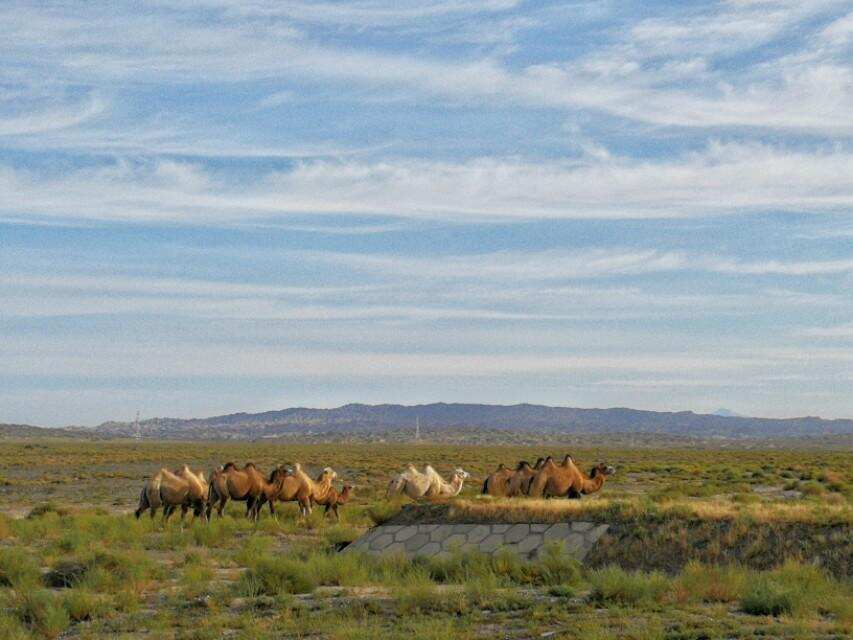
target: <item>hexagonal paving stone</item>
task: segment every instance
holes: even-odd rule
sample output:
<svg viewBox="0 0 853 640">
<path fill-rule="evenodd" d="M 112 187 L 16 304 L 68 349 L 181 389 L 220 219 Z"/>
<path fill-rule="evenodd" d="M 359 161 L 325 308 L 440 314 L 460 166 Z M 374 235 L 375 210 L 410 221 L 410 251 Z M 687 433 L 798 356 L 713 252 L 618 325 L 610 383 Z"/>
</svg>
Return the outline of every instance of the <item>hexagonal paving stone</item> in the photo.
<svg viewBox="0 0 853 640">
<path fill-rule="evenodd" d="M 452 550 L 457 548 L 461 548 L 467 544 L 467 535 L 462 533 L 456 533 L 446 538 L 442 543 L 442 548 L 445 550 Z"/>
<path fill-rule="evenodd" d="M 570 554 L 577 556 L 582 551 L 585 540 L 583 535 L 579 533 L 571 533 L 565 540 L 565 551 Z"/>
<path fill-rule="evenodd" d="M 426 524 L 424 525 L 419 525 L 420 528 L 422 532 L 426 532 L 429 533 L 435 530 L 442 525 L 438 524 Z"/>
<path fill-rule="evenodd" d="M 382 550 L 390 544 L 394 542 L 392 534 L 388 533 L 384 533 L 369 542 L 369 549 L 376 551 Z"/>
<path fill-rule="evenodd" d="M 389 533 L 394 534 L 404 527 L 406 525 L 389 525 L 381 525 L 380 527 L 383 533 Z"/>
<path fill-rule="evenodd" d="M 530 531 L 529 524 L 514 524 L 504 535 L 505 543 L 517 543 L 527 537 Z"/>
<path fill-rule="evenodd" d="M 416 551 L 416 555 L 425 556 L 433 556 L 441 552 L 442 548 L 440 544 L 436 542 L 429 542 Z"/>
<path fill-rule="evenodd" d="M 449 525 L 443 525 L 438 528 L 432 531 L 429 536 L 430 541 L 435 542 L 442 542 L 453 533 L 453 528 Z"/>
<path fill-rule="evenodd" d="M 570 523 L 556 523 L 551 526 L 545 533 L 545 537 L 549 539 L 554 538 L 565 538 L 570 532 Z"/>
<path fill-rule="evenodd" d="M 399 542 L 404 542 L 415 535 L 419 532 L 419 527 L 416 525 L 408 525 L 410 526 L 405 526 L 398 531 L 395 536 L 395 540 Z"/>
<path fill-rule="evenodd" d="M 492 533 L 479 543 L 479 550 L 488 553 L 493 552 L 504 545 L 504 538 L 502 534 L 498 533 Z"/>
<path fill-rule="evenodd" d="M 420 533 L 405 541 L 404 545 L 407 552 L 414 553 L 419 549 L 429 542 L 429 536 L 425 533 Z"/>
<path fill-rule="evenodd" d="M 594 528 L 588 535 L 590 540 L 596 541 L 609 529 L 609 525 L 605 524 L 601 524 Z"/>
<path fill-rule="evenodd" d="M 540 534 L 530 534 L 518 543 L 517 548 L 518 553 L 529 554 L 540 547 L 543 542 L 543 536 Z"/>
<path fill-rule="evenodd" d="M 593 528 L 594 524 L 591 522 L 577 521 L 572 523 L 572 530 L 578 532 L 583 532 L 588 531 Z"/>
<path fill-rule="evenodd" d="M 468 536 L 468 542 L 472 544 L 477 544 L 483 540 L 491 531 L 489 525 L 476 525 L 469 531 Z"/>
<path fill-rule="evenodd" d="M 402 542 L 394 542 L 382 550 L 382 553 L 389 554 L 400 554 L 406 552 L 405 544 Z"/>
<path fill-rule="evenodd" d="M 513 525 L 505 524 L 493 524 L 492 527 L 492 533 L 504 533 Z"/>
<path fill-rule="evenodd" d="M 543 533 L 552 525 L 544 523 L 538 523 L 536 524 L 531 524 L 530 529 L 531 533 Z"/>
</svg>

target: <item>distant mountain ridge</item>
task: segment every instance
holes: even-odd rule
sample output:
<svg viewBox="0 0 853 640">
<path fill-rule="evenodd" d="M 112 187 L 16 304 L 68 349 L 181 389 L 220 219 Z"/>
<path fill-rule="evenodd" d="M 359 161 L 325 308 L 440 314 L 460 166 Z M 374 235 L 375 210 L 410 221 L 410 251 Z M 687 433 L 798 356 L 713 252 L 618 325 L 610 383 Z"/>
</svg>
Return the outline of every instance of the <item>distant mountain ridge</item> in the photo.
<svg viewBox="0 0 853 640">
<path fill-rule="evenodd" d="M 197 419 L 154 418 L 140 422 L 140 434 L 143 438 L 218 439 L 296 438 L 301 437 L 324 438 L 387 436 L 395 440 L 400 433 L 411 439 L 417 421 L 422 435 L 439 435 L 457 430 L 472 432 L 479 430 L 499 431 L 532 436 L 539 435 L 552 437 L 564 434 L 647 434 L 707 438 L 761 438 L 848 435 L 853 434 L 853 419 L 828 420 L 817 417 L 778 419 L 698 414 L 691 411 L 673 412 L 644 411 L 626 408 L 590 409 L 525 404 L 503 405 L 434 403 L 414 406 L 390 404 L 375 405 L 349 404 L 332 409 L 294 408 L 252 414 L 240 413 Z M 104 436 L 133 436 L 135 430 L 132 422 L 107 422 L 87 431 Z"/>
</svg>

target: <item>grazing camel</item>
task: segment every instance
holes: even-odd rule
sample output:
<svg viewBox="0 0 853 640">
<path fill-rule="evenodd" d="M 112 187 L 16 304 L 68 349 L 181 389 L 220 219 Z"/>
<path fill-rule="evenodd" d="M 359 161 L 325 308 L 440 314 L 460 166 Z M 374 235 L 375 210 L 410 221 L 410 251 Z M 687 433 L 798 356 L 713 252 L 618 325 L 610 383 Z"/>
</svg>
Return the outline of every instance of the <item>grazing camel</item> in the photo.
<svg viewBox="0 0 853 640">
<path fill-rule="evenodd" d="M 485 481 L 481 493 L 485 495 L 496 497 L 508 496 L 509 483 L 516 472 L 512 469 L 507 468 L 501 463 L 495 472 L 488 476 Z"/>
<path fill-rule="evenodd" d="M 243 469 L 238 469 L 233 462 L 229 462 L 211 474 L 207 512 L 209 518 L 213 505 L 217 503 L 217 515 L 222 516 L 224 508 L 228 500 L 245 501 L 247 505 L 247 517 L 257 521 L 259 514 L 259 509 L 255 505 L 261 495 L 271 495 L 274 489 L 258 470 L 254 464 L 250 462 L 245 465 Z"/>
<path fill-rule="evenodd" d="M 153 520 L 158 508 L 163 507 L 163 523 L 167 521 L 174 509 L 180 506 L 182 510 L 181 522 L 187 510 L 191 506 L 196 517 L 204 517 L 204 507 L 207 496 L 203 473 L 196 475 L 185 466 L 179 471 L 180 475 L 171 472 L 163 467 L 155 475 L 150 478 L 141 491 L 139 503 L 134 515 L 138 519 L 144 511 L 150 510 L 150 515 Z"/>
<path fill-rule="evenodd" d="M 323 499 L 314 501 L 317 505 L 325 507 L 324 512 L 324 518 L 328 515 L 330 511 L 333 513 L 336 521 L 340 521 L 338 508 L 346 503 L 353 494 L 353 485 L 345 484 L 340 493 L 332 486 Z"/>
<path fill-rule="evenodd" d="M 461 491 L 465 479 L 469 477 L 469 473 L 460 468 L 455 469 L 450 482 L 445 481 L 429 464 L 425 468 L 425 474 L 431 478 L 431 483 L 426 495 L 428 497 L 453 497 L 458 495 Z"/>
<path fill-rule="evenodd" d="M 561 465 L 556 465 L 552 460 L 544 464 L 531 483 L 529 495 L 535 497 L 563 496 L 578 499 L 583 495 L 594 493 L 601 489 L 608 475 L 615 473 L 615 467 L 600 463 L 593 467 L 589 475 L 582 472 L 568 454 Z"/>
</svg>

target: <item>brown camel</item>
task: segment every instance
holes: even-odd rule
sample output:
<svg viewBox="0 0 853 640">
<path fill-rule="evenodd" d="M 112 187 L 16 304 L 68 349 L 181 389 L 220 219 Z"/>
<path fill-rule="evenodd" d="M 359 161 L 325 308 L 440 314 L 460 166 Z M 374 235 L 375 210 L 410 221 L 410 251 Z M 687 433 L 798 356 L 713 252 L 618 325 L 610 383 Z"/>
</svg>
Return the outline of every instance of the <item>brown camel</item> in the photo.
<svg viewBox="0 0 853 640">
<path fill-rule="evenodd" d="M 513 472 L 513 474 L 508 483 L 506 496 L 510 497 L 514 497 L 527 494 L 532 479 L 546 460 L 540 457 L 532 468 L 527 461 L 521 461 Z"/>
<path fill-rule="evenodd" d="M 189 507 L 193 507 L 195 517 L 205 517 L 204 507 L 207 497 L 207 487 L 202 473 L 195 474 L 185 466 L 177 474 L 163 468 L 150 478 L 141 491 L 139 504 L 134 516 L 138 519 L 145 510 L 150 510 L 150 515 L 153 520 L 158 508 L 163 507 L 163 522 L 165 523 L 176 508 L 180 506 L 182 510 L 181 522 Z"/>
<path fill-rule="evenodd" d="M 304 517 L 311 512 L 311 487 L 300 477 L 294 474 L 292 469 L 280 466 L 273 470 L 268 483 L 279 488 L 271 495 L 263 495 L 258 502 L 261 507 L 264 502 L 269 502 L 270 514 L 277 519 L 275 511 L 275 502 L 299 502 L 300 517 Z"/>
<path fill-rule="evenodd" d="M 315 481 L 303 471 L 301 464 L 296 462 L 291 470 L 279 466 L 270 477 L 269 483 L 278 485 L 278 489 L 270 495 L 264 494 L 258 501 L 258 509 L 265 502 L 269 501 L 271 514 L 275 517 L 274 501 L 288 502 L 295 501 L 299 503 L 300 518 L 304 518 L 311 514 L 313 501 L 319 503 L 325 499 L 332 485 L 332 481 L 338 476 L 335 471 L 328 467 L 323 470 Z"/>
<path fill-rule="evenodd" d="M 220 517 L 228 500 L 245 501 L 247 505 L 246 516 L 256 521 L 259 517 L 259 507 L 256 508 L 256 503 L 262 495 L 272 495 L 274 490 L 252 462 L 248 462 L 243 469 L 238 469 L 233 462 L 229 462 L 211 474 L 207 511 L 209 519 L 213 505 L 217 503 L 217 513 Z"/>
<path fill-rule="evenodd" d="M 324 518 L 328 515 L 330 511 L 333 513 L 336 521 L 340 521 L 338 508 L 346 503 L 353 494 L 353 485 L 345 484 L 340 493 L 332 486 L 323 499 L 319 500 L 313 500 L 314 503 L 320 506 L 324 506 Z"/>
<path fill-rule="evenodd" d="M 482 494 L 496 497 L 500 497 L 508 495 L 508 487 L 509 483 L 516 471 L 505 467 L 502 462 L 498 467 L 497 470 L 487 477 L 483 485 Z"/>
<path fill-rule="evenodd" d="M 577 466 L 571 456 L 567 455 L 559 466 L 551 460 L 545 462 L 531 482 L 529 493 L 530 497 L 541 497 L 564 496 L 572 498 L 579 498 L 583 495 L 593 493 L 600 490 L 604 483 L 607 476 L 615 473 L 615 469 L 601 462 L 594 467 L 589 475 L 583 473 Z"/>
</svg>

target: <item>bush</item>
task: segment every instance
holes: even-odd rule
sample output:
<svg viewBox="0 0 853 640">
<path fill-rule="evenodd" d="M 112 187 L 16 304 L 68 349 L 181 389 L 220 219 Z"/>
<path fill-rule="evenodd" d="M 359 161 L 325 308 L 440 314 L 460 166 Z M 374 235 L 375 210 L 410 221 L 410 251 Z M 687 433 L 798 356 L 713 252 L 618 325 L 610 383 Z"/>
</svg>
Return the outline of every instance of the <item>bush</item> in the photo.
<svg viewBox="0 0 853 640">
<path fill-rule="evenodd" d="M 371 506 L 367 511 L 368 515 L 375 525 L 382 525 L 389 521 L 400 512 L 401 508 L 400 504 L 396 502 L 389 502 L 380 502 Z"/>
<path fill-rule="evenodd" d="M 18 618 L 25 626 L 47 638 L 56 638 L 69 627 L 71 622 L 68 613 L 60 600 L 47 591 L 43 590 L 28 590 L 20 594 L 15 611 Z"/>
<path fill-rule="evenodd" d="M 793 611 L 794 603 L 794 596 L 792 590 L 784 587 L 767 577 L 763 576 L 749 586 L 741 601 L 740 610 L 753 615 L 769 615 L 778 616 L 784 613 L 789 614 Z"/>
<path fill-rule="evenodd" d="M 19 587 L 37 584 L 40 577 L 40 570 L 33 556 L 17 548 L 5 548 L 0 550 L 0 586 L 13 587 Z"/>
<path fill-rule="evenodd" d="M 237 585 L 238 592 L 245 596 L 254 597 L 261 595 L 274 596 L 285 593 L 311 593 L 318 585 L 316 577 L 305 563 L 285 558 L 278 558 L 266 557 L 260 559 L 244 573 Z"/>
<path fill-rule="evenodd" d="M 468 607 L 467 599 L 464 593 L 457 589 L 441 591 L 431 584 L 419 584 L 413 586 L 402 588 L 398 593 L 396 600 L 396 607 L 398 615 L 424 614 L 434 612 L 450 613 L 461 615 L 467 611 Z"/>
<path fill-rule="evenodd" d="M 629 605 L 647 605 L 661 602 L 671 586 L 669 579 L 657 572 L 647 573 L 637 572 L 629 573 L 618 567 L 613 566 L 593 572 L 589 577 L 593 588 L 590 597 L 592 601 L 605 604 Z"/>
<path fill-rule="evenodd" d="M 73 589 L 65 594 L 64 601 L 65 608 L 71 620 L 75 622 L 80 622 L 93 619 L 103 615 L 108 609 L 108 603 L 94 594 L 88 591 L 79 589 Z"/>
<path fill-rule="evenodd" d="M 706 565 L 696 562 L 690 562 L 674 582 L 675 599 L 685 601 L 718 602 L 735 602 L 742 596 L 749 575 L 747 571 L 737 566 L 722 566 Z"/>
</svg>

